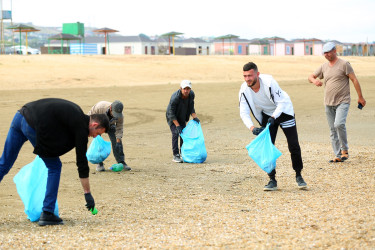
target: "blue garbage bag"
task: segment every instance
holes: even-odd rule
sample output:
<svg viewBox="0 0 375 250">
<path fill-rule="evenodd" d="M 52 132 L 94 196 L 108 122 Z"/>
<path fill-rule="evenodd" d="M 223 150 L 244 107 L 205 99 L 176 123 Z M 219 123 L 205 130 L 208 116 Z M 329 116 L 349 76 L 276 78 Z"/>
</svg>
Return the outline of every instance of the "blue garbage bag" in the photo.
<svg viewBox="0 0 375 250">
<path fill-rule="evenodd" d="M 99 135 L 92 140 L 92 141 L 88 149 L 86 154 L 88 161 L 94 164 L 97 164 L 103 162 L 109 155 L 111 151 L 111 143 L 110 141 L 106 141 Z"/>
<path fill-rule="evenodd" d="M 191 120 L 183 130 L 181 136 L 183 140 L 183 144 L 181 148 L 181 152 L 183 161 L 189 163 L 203 163 L 207 157 L 207 153 L 204 141 L 203 130 L 202 132 L 201 124 L 193 120 Z"/>
<path fill-rule="evenodd" d="M 25 208 L 25 212 L 29 220 L 33 222 L 38 221 L 42 212 L 43 202 L 45 197 L 46 189 L 47 182 L 48 170 L 43 160 L 37 155 L 33 162 L 25 166 L 17 173 L 13 179 L 16 185 L 17 191 L 21 198 L 24 204 Z M 56 200 L 54 215 L 59 216 L 58 209 L 58 205 Z"/>
<path fill-rule="evenodd" d="M 281 156 L 282 154 L 272 143 L 269 130 L 269 123 L 266 127 L 249 145 L 246 146 L 249 155 L 261 169 L 270 174 L 276 167 L 276 162 L 277 158 Z"/>
</svg>

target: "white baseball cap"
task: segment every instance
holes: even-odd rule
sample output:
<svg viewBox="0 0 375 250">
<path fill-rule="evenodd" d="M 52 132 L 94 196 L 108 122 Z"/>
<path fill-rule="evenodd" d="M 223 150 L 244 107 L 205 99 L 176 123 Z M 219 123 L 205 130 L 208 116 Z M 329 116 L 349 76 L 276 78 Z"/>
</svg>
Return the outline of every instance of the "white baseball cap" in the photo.
<svg viewBox="0 0 375 250">
<path fill-rule="evenodd" d="M 329 52 L 334 49 L 336 48 L 336 46 L 334 42 L 328 42 L 324 44 L 323 49 L 323 53 Z"/>
<path fill-rule="evenodd" d="M 187 80 L 183 80 L 182 82 L 181 80 L 180 87 L 183 89 L 187 87 L 191 88 L 192 86 L 191 81 Z"/>
</svg>

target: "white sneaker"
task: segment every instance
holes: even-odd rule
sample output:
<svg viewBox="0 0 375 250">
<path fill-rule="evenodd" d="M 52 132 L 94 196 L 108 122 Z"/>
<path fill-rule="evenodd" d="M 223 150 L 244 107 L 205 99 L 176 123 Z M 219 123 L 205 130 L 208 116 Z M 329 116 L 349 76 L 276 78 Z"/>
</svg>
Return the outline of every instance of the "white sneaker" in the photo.
<svg viewBox="0 0 375 250">
<path fill-rule="evenodd" d="M 96 171 L 100 172 L 105 171 L 105 169 L 104 164 L 100 165 L 102 164 L 98 164 L 96 168 Z"/>
</svg>

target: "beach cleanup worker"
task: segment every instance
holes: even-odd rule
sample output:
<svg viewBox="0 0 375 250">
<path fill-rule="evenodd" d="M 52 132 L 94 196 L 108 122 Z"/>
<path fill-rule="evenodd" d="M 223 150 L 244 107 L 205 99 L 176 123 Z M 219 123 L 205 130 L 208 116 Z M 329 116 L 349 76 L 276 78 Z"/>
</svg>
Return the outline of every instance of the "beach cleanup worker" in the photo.
<svg viewBox="0 0 375 250">
<path fill-rule="evenodd" d="M 182 163 L 183 161 L 181 157 L 181 147 L 183 143 L 183 140 L 180 136 L 183 130 L 186 126 L 186 122 L 188 122 L 191 115 L 196 122 L 200 122 L 195 112 L 194 103 L 195 95 L 192 89 L 192 85 L 190 80 L 183 80 L 180 84 L 180 88 L 175 92 L 172 95 L 166 111 L 166 118 L 172 134 L 172 141 L 173 161 L 178 163 Z M 180 147 L 179 149 L 178 142 L 179 137 L 180 139 Z"/>
<path fill-rule="evenodd" d="M 279 125 L 286 137 L 291 158 L 293 168 L 296 173 L 296 181 L 299 189 L 306 189 L 307 185 L 301 174 L 303 167 L 300 145 L 299 144 L 295 118 L 293 106 L 289 96 L 286 92 L 282 90 L 277 82 L 271 75 L 262 74 L 258 71 L 257 64 L 250 62 L 243 66 L 243 76 L 245 81 L 241 86 L 239 94 L 240 117 L 247 128 L 255 135 L 259 135 L 269 122 L 269 129 L 272 142 L 274 145 Z M 276 168 L 269 174 L 270 182 L 262 189 L 265 191 L 272 191 L 277 190 Z M 255 127 L 252 121 L 250 114 L 252 114 L 256 121 L 259 123 L 260 127 Z"/>
<path fill-rule="evenodd" d="M 5 143 L 3 153 L 0 159 L 0 182 L 13 166 L 24 143 L 29 140 L 34 148 L 33 153 L 39 156 L 44 162 L 48 170 L 47 184 L 46 191 L 39 223 L 39 226 L 63 224 L 63 220 L 54 214 L 55 206 L 57 198 L 60 180 L 62 164 L 59 157 L 64 154 L 75 148 L 76 150 L 76 163 L 78 167 L 78 173 L 85 197 L 87 210 L 95 209 L 95 202 L 90 190 L 89 173 L 89 167 L 86 155 L 88 141 L 88 137 L 95 137 L 109 130 L 109 121 L 107 116 L 98 114 L 89 116 L 85 114 L 80 107 L 76 104 L 67 100 L 54 98 L 47 98 L 27 103 L 21 109 L 16 112 L 10 127 Z"/>
<path fill-rule="evenodd" d="M 115 102 L 101 101 L 95 104 L 91 109 L 88 114 L 90 115 L 95 114 L 105 114 L 108 118 L 110 122 L 110 127 L 108 131 L 108 135 L 110 139 L 114 156 L 118 164 L 122 164 L 124 170 L 129 171 L 132 169 L 126 164 L 125 159 L 125 155 L 123 149 L 123 142 L 122 144 L 124 122 L 123 109 L 123 103 L 118 100 L 113 101 Z M 104 163 L 102 162 L 96 166 L 96 171 L 105 171 Z"/>
<path fill-rule="evenodd" d="M 323 53 L 328 62 L 323 64 L 312 74 L 308 77 L 309 82 L 318 87 L 323 86 L 321 79 L 324 79 L 324 96 L 325 111 L 329 127 L 330 127 L 330 135 L 333 151 L 335 156 L 332 160 L 328 161 L 332 163 L 343 162 L 349 158 L 349 148 L 347 138 L 346 125 L 346 121 L 349 110 L 351 98 L 350 97 L 350 88 L 349 79 L 351 80 L 358 95 L 358 108 L 362 109 L 367 104 L 362 94 L 361 88 L 358 80 L 350 63 L 340 58 L 338 58 L 336 50 L 336 44 L 332 42 L 329 42 L 323 45 Z"/>
</svg>

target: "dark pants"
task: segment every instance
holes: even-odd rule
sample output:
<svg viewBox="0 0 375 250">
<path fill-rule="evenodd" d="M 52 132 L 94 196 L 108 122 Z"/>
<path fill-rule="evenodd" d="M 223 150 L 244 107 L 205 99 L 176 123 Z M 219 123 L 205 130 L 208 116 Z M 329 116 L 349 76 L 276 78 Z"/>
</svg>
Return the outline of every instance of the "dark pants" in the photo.
<svg viewBox="0 0 375 250">
<path fill-rule="evenodd" d="M 175 124 L 172 123 L 172 125 L 170 125 L 170 129 L 172 134 L 172 147 L 173 155 L 175 155 L 180 154 L 180 150 L 182 146 L 183 142 L 183 139 L 181 138 L 179 133 L 175 125 Z M 179 150 L 178 142 L 178 138 L 180 138 L 180 148 Z M 179 125 L 183 128 L 185 128 L 186 125 Z"/>
<path fill-rule="evenodd" d="M 28 140 L 34 147 L 36 144 L 36 135 L 35 130 L 31 128 L 23 116 L 18 112 L 17 112 L 13 119 L 5 142 L 4 149 L 3 153 L 0 159 L 0 183 L 3 178 L 10 170 L 15 162 L 22 147 L 24 143 Z M 47 211 L 53 213 L 55 209 L 55 205 L 57 198 L 59 186 L 62 164 L 59 157 L 45 158 L 41 157 L 45 164 L 48 170 L 47 184 L 45 196 L 43 203 L 42 211 Z"/>
<path fill-rule="evenodd" d="M 279 125 L 281 127 L 286 137 L 289 151 L 291 155 L 292 166 L 296 173 L 296 177 L 300 175 L 303 168 L 303 164 L 302 160 L 301 151 L 298 139 L 298 135 L 296 126 L 295 117 L 282 113 L 275 121 L 274 126 L 270 126 L 270 134 L 273 145 L 275 141 Z M 264 128 L 267 124 L 269 116 L 263 113 L 262 126 Z M 273 170 L 270 174 L 268 174 L 271 179 L 275 179 L 276 171 L 277 170 Z"/>
<path fill-rule="evenodd" d="M 108 135 L 110 139 L 112 147 L 112 150 L 115 158 L 118 164 L 119 163 L 125 163 L 125 156 L 123 150 L 123 146 L 122 141 L 121 139 L 120 146 L 116 151 L 116 147 L 115 147 L 117 143 L 115 132 L 116 132 L 116 129 L 112 127 L 110 127 L 110 128 L 108 131 Z M 101 166 L 104 163 L 100 163 Z"/>
</svg>

